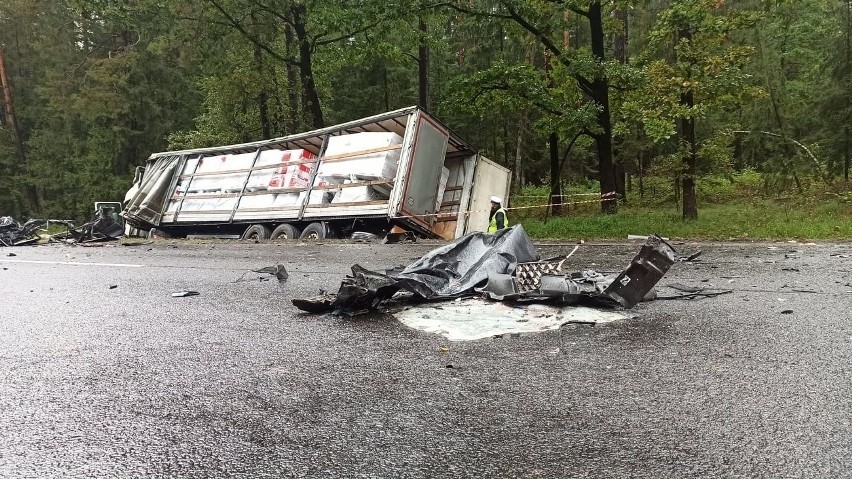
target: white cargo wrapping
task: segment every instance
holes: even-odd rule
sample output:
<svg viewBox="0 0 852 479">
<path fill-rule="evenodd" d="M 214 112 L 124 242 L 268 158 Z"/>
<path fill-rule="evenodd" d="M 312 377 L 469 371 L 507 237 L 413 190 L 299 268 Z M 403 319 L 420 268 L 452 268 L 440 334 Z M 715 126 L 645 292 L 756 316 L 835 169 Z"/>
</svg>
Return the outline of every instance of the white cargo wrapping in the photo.
<svg viewBox="0 0 852 479">
<path fill-rule="evenodd" d="M 331 202 L 332 204 L 337 203 L 349 203 L 371 201 L 386 199 L 387 197 L 376 191 L 370 186 L 358 186 L 354 187 L 341 188 L 335 195 Z M 350 180 L 343 183 L 348 184 L 352 183 Z"/>
<path fill-rule="evenodd" d="M 189 195 L 183 202 L 181 208 L 181 212 L 194 211 L 228 211 L 232 210 L 235 203 L 235 198 L 193 198 Z M 180 200 L 175 200 L 169 207 L 167 211 L 174 212 L 178 204 L 180 204 Z"/>
<path fill-rule="evenodd" d="M 395 178 L 397 173 L 397 165 L 400 155 L 400 148 L 372 153 L 344 159 L 334 159 L 321 165 L 317 175 L 324 177 L 340 177 L 344 178 L 357 177 L 362 179 Z M 358 133 L 330 137 L 325 153 L 325 157 L 353 154 L 365 151 L 391 147 L 402 144 L 402 137 L 395 133 L 377 132 Z"/>
<path fill-rule="evenodd" d="M 184 170 L 184 175 L 202 174 L 191 179 L 184 179 L 188 184 L 187 193 L 222 192 L 240 192 L 248 172 L 223 173 L 227 171 L 246 169 L 250 168 L 256 154 L 255 152 L 236 155 L 220 155 L 199 159 L 197 169 L 195 165 L 195 160 L 188 161 Z M 213 176 L 208 174 L 222 172 Z"/>
<path fill-rule="evenodd" d="M 240 192 L 245 184 L 245 190 L 251 192 L 266 190 L 274 191 L 280 188 L 293 188 L 306 187 L 310 176 L 311 164 L 297 164 L 273 168 L 262 168 L 249 172 L 253 164 L 255 168 L 297 160 L 308 160 L 315 157 L 311 152 L 303 150 L 281 150 L 272 149 L 262 151 L 255 162 L 256 152 L 231 155 L 222 155 L 188 160 L 183 171 L 183 175 L 201 174 L 190 179 L 186 177 L 180 181 L 176 195 L 184 191 L 191 193 Z"/>
<path fill-rule="evenodd" d="M 291 207 L 299 204 L 300 200 L 303 196 L 298 193 L 281 193 L 275 196 L 273 203 L 273 207 Z"/>
<path fill-rule="evenodd" d="M 238 209 L 263 208 L 268 208 L 273 206 L 275 198 L 275 195 L 269 194 L 263 195 L 244 195 L 239 204 Z"/>
</svg>

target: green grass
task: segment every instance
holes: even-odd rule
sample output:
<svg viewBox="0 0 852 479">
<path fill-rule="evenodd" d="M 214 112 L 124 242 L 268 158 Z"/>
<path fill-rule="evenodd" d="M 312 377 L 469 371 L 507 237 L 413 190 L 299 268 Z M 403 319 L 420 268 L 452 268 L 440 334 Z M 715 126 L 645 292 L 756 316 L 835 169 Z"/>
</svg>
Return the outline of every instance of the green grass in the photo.
<svg viewBox="0 0 852 479">
<path fill-rule="evenodd" d="M 852 205 L 843 202 L 829 201 L 794 205 L 766 199 L 752 199 L 720 204 L 699 205 L 699 219 L 692 221 L 683 220 L 673 205 L 648 207 L 638 206 L 622 206 L 617 214 L 604 215 L 585 207 L 572 210 L 564 216 L 543 220 L 541 213 L 533 210 L 521 211 L 509 220 L 514 224 L 521 223 L 531 236 L 537 238 L 606 239 L 624 239 L 628 234 L 645 235 L 653 233 L 674 239 L 761 240 L 833 240 L 852 239 Z"/>
</svg>

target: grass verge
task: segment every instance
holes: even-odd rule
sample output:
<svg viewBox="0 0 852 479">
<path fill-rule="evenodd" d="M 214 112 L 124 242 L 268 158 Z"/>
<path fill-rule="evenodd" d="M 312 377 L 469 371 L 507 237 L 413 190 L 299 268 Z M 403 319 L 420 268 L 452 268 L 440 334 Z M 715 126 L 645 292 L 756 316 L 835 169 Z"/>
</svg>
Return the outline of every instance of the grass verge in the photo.
<svg viewBox="0 0 852 479">
<path fill-rule="evenodd" d="M 569 216 L 546 219 L 518 215 L 511 224 L 521 223 L 533 238 L 624 239 L 629 234 L 644 235 L 655 233 L 665 237 L 683 239 L 748 240 L 835 240 L 852 239 L 852 205 L 835 202 L 791 205 L 771 200 L 755 199 L 755 201 L 699 206 L 699 220 L 683 220 L 674 207 L 662 207 L 622 206 L 617 214 L 607 215 L 590 212 L 574 213 Z"/>
</svg>

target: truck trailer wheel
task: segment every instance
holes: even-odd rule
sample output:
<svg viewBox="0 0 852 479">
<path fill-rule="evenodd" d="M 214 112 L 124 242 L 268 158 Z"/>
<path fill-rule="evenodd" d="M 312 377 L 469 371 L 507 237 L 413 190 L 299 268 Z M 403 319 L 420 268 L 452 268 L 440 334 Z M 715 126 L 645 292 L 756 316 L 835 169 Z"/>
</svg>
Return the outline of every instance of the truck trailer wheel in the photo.
<svg viewBox="0 0 852 479">
<path fill-rule="evenodd" d="M 248 227 L 242 235 L 241 239 L 246 240 L 255 240 L 260 241 L 269 239 L 270 235 L 270 230 L 267 226 L 259 224 L 255 224 Z"/>
<path fill-rule="evenodd" d="M 270 239 L 274 240 L 279 239 L 296 239 L 300 238 L 301 233 L 299 229 L 292 225 L 284 223 L 279 225 L 273 230 L 271 234 Z"/>
<path fill-rule="evenodd" d="M 330 236 L 327 225 L 321 222 L 315 222 L 308 225 L 303 231 L 300 236 L 300 239 L 324 239 Z"/>
</svg>

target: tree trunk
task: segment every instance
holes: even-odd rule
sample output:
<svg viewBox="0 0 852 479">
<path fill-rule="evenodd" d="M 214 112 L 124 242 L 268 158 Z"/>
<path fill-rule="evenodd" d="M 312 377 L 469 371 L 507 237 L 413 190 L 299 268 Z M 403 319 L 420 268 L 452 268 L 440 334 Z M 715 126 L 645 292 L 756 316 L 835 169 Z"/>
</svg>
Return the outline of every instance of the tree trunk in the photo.
<svg viewBox="0 0 852 479">
<path fill-rule="evenodd" d="M 849 124 L 852 119 L 849 114 L 852 112 L 852 96 L 847 92 L 846 118 L 844 132 L 844 181 L 849 182 L 850 161 L 852 154 L 852 139 L 850 139 L 850 128 Z M 847 83 L 850 79 L 849 76 L 852 75 L 852 1 L 846 0 L 846 20 L 847 20 L 845 40 L 846 45 L 846 61 L 845 70 L 847 77 Z"/>
<path fill-rule="evenodd" d="M 598 151 L 598 164 L 601 194 L 615 193 L 617 189 L 613 161 L 612 138 L 612 131 L 610 113 L 608 80 L 603 72 L 598 72 L 592 83 L 593 100 L 598 104 L 597 119 L 601 132 L 593 135 Z M 597 64 L 602 67 L 605 57 L 605 38 L 602 17 L 601 1 L 593 1 L 589 7 L 588 16 L 590 24 L 592 52 Z M 602 213 L 615 213 L 617 209 L 617 201 L 611 201 L 612 198 L 602 198 L 601 203 Z"/>
<path fill-rule="evenodd" d="M 288 82 L 287 93 L 290 112 L 289 133 L 293 134 L 301 130 L 300 112 L 299 103 L 299 88 L 297 67 L 291 63 L 287 63 L 286 68 L 287 84 Z M 295 57 L 294 52 L 295 48 L 294 44 L 295 42 L 293 29 L 291 25 L 287 24 L 284 31 L 285 35 L 285 47 L 289 58 Z"/>
<path fill-rule="evenodd" d="M 626 64 L 627 34 L 628 36 L 628 16 L 626 8 L 619 8 L 614 13 L 615 19 L 619 22 L 621 27 L 613 37 L 613 55 L 616 60 L 622 64 Z M 616 183 L 616 191 L 625 202 L 627 199 L 627 192 L 625 160 L 622 150 L 624 142 L 624 138 L 619 138 L 613 140 L 619 153 L 614 155 L 614 171 Z"/>
<path fill-rule="evenodd" d="M 6 122 L 15 145 L 17 155 L 17 159 L 22 171 L 27 163 L 25 148 L 21 133 L 16 120 L 11 85 L 6 71 L 5 56 L 4 50 L 0 47 L 0 86 L 3 92 L 3 102 Z M 33 211 L 37 212 L 41 210 L 41 206 L 37 190 L 34 185 L 27 184 L 24 188 L 29 208 Z"/>
<path fill-rule="evenodd" d="M 428 27 L 423 17 L 419 17 L 419 28 L 421 35 L 418 52 L 418 106 L 427 111 L 430 111 L 430 89 L 429 80 L 430 58 L 430 53 L 426 38 L 428 31 Z"/>
<path fill-rule="evenodd" d="M 314 129 L 324 127 L 324 118 L 316 86 L 312 69 L 312 46 L 306 30 L 306 6 L 297 3 L 292 10 L 295 34 L 298 41 L 299 51 L 299 67 L 302 86 L 306 103 L 305 107 L 310 112 Z"/>
<path fill-rule="evenodd" d="M 689 151 L 685 158 L 685 166 L 682 181 L 683 219 L 697 219 L 698 215 L 695 182 L 697 159 L 696 149 L 695 120 L 690 117 L 682 119 L 681 124 L 683 139 L 688 144 Z M 691 89 L 682 94 L 682 102 L 691 109 L 694 102 L 693 93 Z"/>
<path fill-rule="evenodd" d="M 850 141 L 850 127 L 846 125 L 845 129 L 844 152 L 844 180 L 848 182 L 849 181 L 850 159 L 852 156 Z"/>
<path fill-rule="evenodd" d="M 387 65 L 383 63 L 382 68 L 382 77 L 383 89 L 384 111 L 390 111 L 390 97 L 388 76 L 388 72 Z"/>
<path fill-rule="evenodd" d="M 560 167 L 559 147 L 558 143 L 559 141 L 558 134 L 554 132 L 549 135 L 550 182 L 550 197 L 551 209 L 553 216 L 558 216 L 562 214 L 562 199 Z"/>
<path fill-rule="evenodd" d="M 695 182 L 697 170 L 697 152 L 694 111 L 694 91 L 691 84 L 681 93 L 680 102 L 682 106 L 686 107 L 687 112 L 681 120 L 681 140 L 686 144 L 688 151 L 684 157 L 684 165 L 681 184 L 682 188 L 682 215 L 684 219 L 697 219 L 698 215 Z M 692 41 L 692 32 L 687 28 L 682 28 L 678 33 L 679 38 L 688 42 Z M 686 81 L 691 83 L 691 74 L 688 72 Z"/>
<path fill-rule="evenodd" d="M 518 130 L 514 161 L 513 175 L 514 191 L 518 193 L 522 189 L 524 182 L 522 159 L 522 151 L 523 137 L 526 126 L 526 113 L 523 112 L 518 125 Z"/>
<path fill-rule="evenodd" d="M 261 138 L 272 138 L 269 110 L 269 97 L 264 85 L 256 98 L 258 108 L 259 120 L 261 127 Z M 264 71 L 264 64 L 262 52 L 259 46 L 255 45 L 254 50 L 254 58 L 257 71 L 262 74 Z"/>
</svg>

